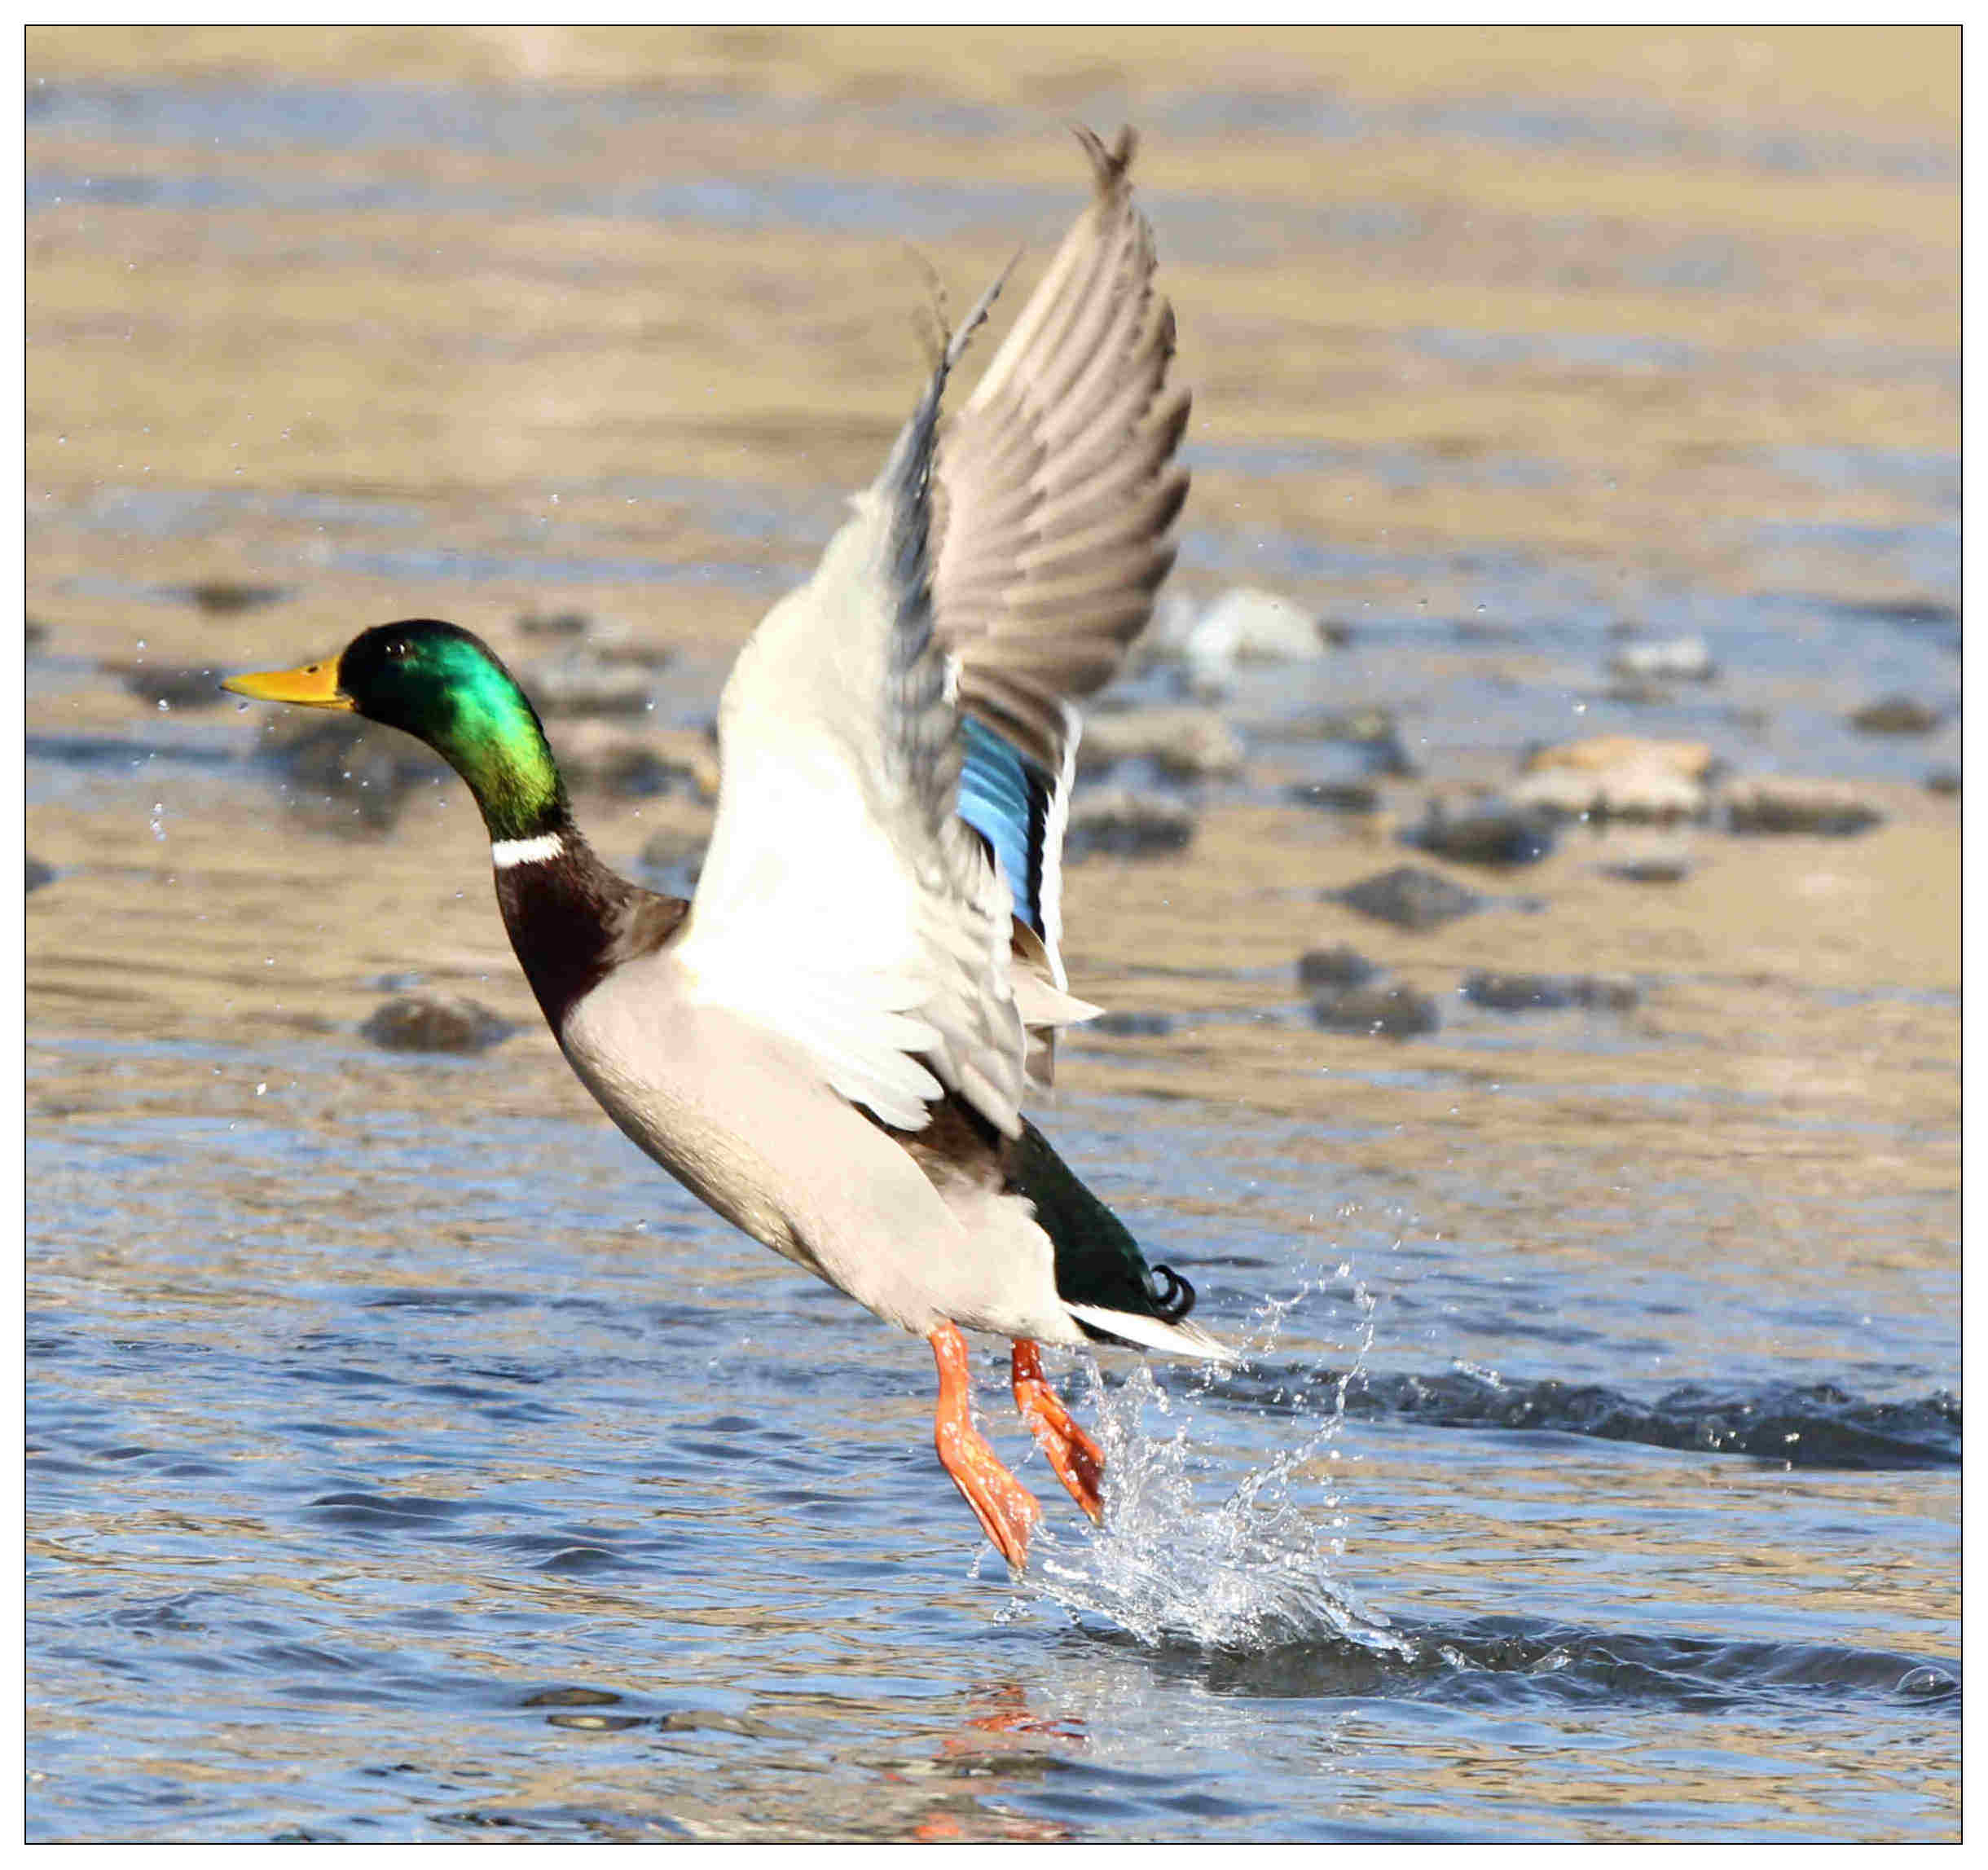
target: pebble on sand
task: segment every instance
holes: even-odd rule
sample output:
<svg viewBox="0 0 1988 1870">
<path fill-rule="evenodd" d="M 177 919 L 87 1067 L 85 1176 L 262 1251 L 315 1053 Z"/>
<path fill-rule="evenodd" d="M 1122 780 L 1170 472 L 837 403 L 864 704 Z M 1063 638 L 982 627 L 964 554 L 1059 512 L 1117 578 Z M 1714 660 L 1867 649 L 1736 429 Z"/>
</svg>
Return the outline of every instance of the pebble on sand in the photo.
<svg viewBox="0 0 1988 1870">
<path fill-rule="evenodd" d="M 1313 1021 L 1324 1029 L 1347 1033 L 1361 1033 L 1401 1040 L 1434 1032 L 1440 1027 L 1440 1013 L 1432 997 L 1410 987 L 1398 984 L 1388 987 L 1358 987 L 1316 995 L 1310 1005 Z"/>
<path fill-rule="evenodd" d="M 170 710 L 187 711 L 218 706 L 229 698 L 221 687 L 221 672 L 213 666 L 200 667 L 130 662 L 114 662 L 100 665 L 106 672 L 119 675 L 126 690 L 153 706 L 162 703 Z"/>
<path fill-rule="evenodd" d="M 387 829 L 394 822 L 410 789 L 447 777 L 447 766 L 428 748 L 402 733 L 347 713 L 326 715 L 298 713 L 294 720 L 279 715 L 269 728 L 268 756 L 292 783 L 293 807 L 320 814 L 333 829 Z"/>
<path fill-rule="evenodd" d="M 1369 917 L 1411 931 L 1427 931 L 1475 912 L 1484 906 L 1483 898 L 1432 871 L 1414 865 L 1400 865 L 1328 895 Z"/>
<path fill-rule="evenodd" d="M 360 1028 L 362 1035 L 386 1050 L 470 1054 L 482 1051 L 506 1039 L 515 1028 L 496 1014 L 467 997 L 425 988 L 388 1001 L 377 1008 Z"/>
<path fill-rule="evenodd" d="M 640 667 L 609 660 L 590 648 L 578 646 L 539 662 L 523 672 L 520 678 L 543 716 L 620 717 L 642 715 L 649 710 L 653 685 Z"/>
<path fill-rule="evenodd" d="M 1609 662 L 1610 673 L 1629 679 L 1702 682 L 1711 680 L 1718 671 L 1707 645 L 1702 637 L 1686 637 L 1661 640 L 1630 642 L 1616 650 Z"/>
<path fill-rule="evenodd" d="M 1341 989 L 1367 985 L 1379 972 L 1378 966 L 1348 944 L 1341 944 L 1328 948 L 1308 950 L 1300 955 L 1296 964 L 1299 982 L 1308 988 Z"/>
<path fill-rule="evenodd" d="M 1141 645 L 1145 656 L 1185 662 L 1196 687 L 1220 690 L 1239 662 L 1308 661 L 1321 655 L 1328 645 L 1328 635 L 1308 608 L 1272 592 L 1251 586 L 1231 588 L 1199 615 L 1188 597 L 1163 596 Z"/>
<path fill-rule="evenodd" d="M 1634 982 L 1617 977 L 1589 975 L 1561 975 L 1475 971 L 1464 976 L 1459 991 L 1463 998 L 1489 1010 L 1506 1012 L 1564 1010 L 1574 1007 L 1620 1012 L 1632 1010 L 1640 1003 L 1640 991 Z"/>
<path fill-rule="evenodd" d="M 1740 834 L 1803 834 L 1842 837 L 1854 835 L 1883 823 L 1885 815 L 1853 790 L 1836 782 L 1777 777 L 1761 777 L 1728 785 L 1722 795 L 1730 830 Z"/>
<path fill-rule="evenodd" d="M 716 755 L 704 737 L 689 729 L 630 728 L 606 721 L 578 720 L 561 723 L 549 736 L 563 772 L 575 790 L 596 790 L 622 797 L 679 796 L 710 799 L 716 797 L 719 777 Z"/>
<path fill-rule="evenodd" d="M 1064 861 L 1075 864 L 1097 856 L 1141 857 L 1172 855 L 1186 848 L 1195 829 L 1194 814 L 1184 803 L 1157 794 L 1134 792 L 1124 787 L 1108 787 L 1077 794 L 1072 801 L 1066 831 Z"/>
<path fill-rule="evenodd" d="M 1524 777 L 1510 789 L 1507 797 L 1514 805 L 1546 808 L 1572 816 L 1666 821 L 1703 816 L 1708 807 L 1706 781 L 1713 768 L 1712 750 L 1706 744 L 1611 734 L 1536 750 L 1528 757 Z"/>
<path fill-rule="evenodd" d="M 592 627 L 592 619 L 587 613 L 575 609 L 546 611 L 530 610 L 519 614 L 516 627 L 523 635 L 534 637 L 574 639 L 587 635 Z"/>
<path fill-rule="evenodd" d="M 275 603 L 288 594 L 285 587 L 214 578 L 173 588 L 168 592 L 210 615 L 232 615 Z"/>
<path fill-rule="evenodd" d="M 1380 796 L 1378 787 L 1367 781 L 1303 781 L 1291 784 L 1285 788 L 1285 797 L 1294 803 L 1322 811 L 1370 815 L 1380 808 Z"/>
<path fill-rule="evenodd" d="M 1122 762 L 1146 759 L 1168 777 L 1184 779 L 1234 778 L 1242 771 L 1243 747 L 1234 730 L 1214 709 L 1179 706 L 1145 708 L 1119 713 L 1096 714 L 1087 719 L 1079 746 L 1079 772 L 1088 775 L 1100 773 Z"/>
<path fill-rule="evenodd" d="M 1513 868 L 1537 862 L 1552 851 L 1556 840 L 1555 814 L 1542 807 L 1523 807 L 1495 800 L 1477 801 L 1454 815 L 1440 799 L 1430 799 L 1422 825 L 1403 833 L 1403 840 L 1449 860 L 1495 868 Z"/>
<path fill-rule="evenodd" d="M 1867 735 L 1895 736 L 1922 736 L 1936 731 L 1944 718 L 1941 711 L 1911 697 L 1895 694 L 1876 700 L 1855 710 L 1848 718 L 1851 728 Z"/>
<path fill-rule="evenodd" d="M 1176 1025 L 1175 1017 L 1168 1013 L 1144 1010 L 1105 1011 L 1083 1023 L 1082 1032 L 1120 1037 L 1156 1037 L 1171 1035 Z"/>
</svg>

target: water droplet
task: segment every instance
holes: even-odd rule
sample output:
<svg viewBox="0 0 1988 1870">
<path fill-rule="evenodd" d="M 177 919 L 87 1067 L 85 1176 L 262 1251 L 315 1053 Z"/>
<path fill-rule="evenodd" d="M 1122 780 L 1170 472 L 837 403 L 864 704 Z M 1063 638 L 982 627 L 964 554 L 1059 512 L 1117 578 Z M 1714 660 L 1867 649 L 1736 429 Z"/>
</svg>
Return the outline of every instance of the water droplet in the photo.
<svg viewBox="0 0 1988 1870">
<path fill-rule="evenodd" d="M 268 1089 L 266 1082 L 263 1081 L 257 1084 L 256 1087 L 255 1094 L 258 1097 L 264 1095 Z"/>
<path fill-rule="evenodd" d="M 155 801 L 151 809 L 150 826 L 152 835 L 156 841 L 165 841 L 167 835 L 163 822 L 165 808 L 162 801 Z"/>
<path fill-rule="evenodd" d="M 168 699 L 161 697 L 157 701 L 156 706 L 159 712 L 168 713 L 171 711 L 171 704 Z"/>
</svg>

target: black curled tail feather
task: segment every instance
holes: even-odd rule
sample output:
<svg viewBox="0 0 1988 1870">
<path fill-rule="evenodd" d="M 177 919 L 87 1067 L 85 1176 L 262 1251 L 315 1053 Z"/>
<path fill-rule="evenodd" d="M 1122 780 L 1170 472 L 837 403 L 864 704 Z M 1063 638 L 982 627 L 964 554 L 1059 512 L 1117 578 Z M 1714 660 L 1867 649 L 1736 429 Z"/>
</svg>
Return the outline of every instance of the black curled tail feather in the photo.
<svg viewBox="0 0 1988 1870">
<path fill-rule="evenodd" d="M 1058 1295 L 1067 1302 L 1173 1324 L 1185 1318 L 1196 1300 L 1192 1283 L 1167 1267 L 1150 1267 L 1131 1232 L 1077 1177 L 1032 1124 L 1025 1121 L 1009 1160 L 1009 1187 L 1032 1202 L 1038 1222 L 1052 1239 Z"/>
<path fill-rule="evenodd" d="M 1150 1267 L 1149 1278 L 1154 1296 L 1153 1314 L 1168 1324 L 1177 1323 L 1189 1314 L 1196 1302 L 1195 1289 L 1191 1283 L 1163 1264 Z"/>
</svg>

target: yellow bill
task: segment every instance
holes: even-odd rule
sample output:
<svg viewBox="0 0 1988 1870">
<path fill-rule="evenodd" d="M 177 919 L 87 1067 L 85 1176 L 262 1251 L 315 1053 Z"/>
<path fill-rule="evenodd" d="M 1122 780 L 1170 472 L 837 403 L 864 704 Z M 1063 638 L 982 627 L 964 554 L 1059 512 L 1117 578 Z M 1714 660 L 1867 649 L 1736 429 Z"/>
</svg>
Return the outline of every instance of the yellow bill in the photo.
<svg viewBox="0 0 1988 1870">
<path fill-rule="evenodd" d="M 350 711 L 355 706 L 351 697 L 342 692 L 337 685 L 338 663 L 336 659 L 310 663 L 292 670 L 245 674 L 225 679 L 222 684 L 226 689 L 253 699 L 273 701 L 311 707 Z"/>
</svg>

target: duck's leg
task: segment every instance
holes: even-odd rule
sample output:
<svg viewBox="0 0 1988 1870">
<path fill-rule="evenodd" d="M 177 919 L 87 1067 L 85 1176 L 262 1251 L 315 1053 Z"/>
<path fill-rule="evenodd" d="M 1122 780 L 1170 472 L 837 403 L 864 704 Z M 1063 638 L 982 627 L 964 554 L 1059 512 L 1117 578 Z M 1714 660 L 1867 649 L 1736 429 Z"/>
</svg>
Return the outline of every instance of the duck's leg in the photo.
<svg viewBox="0 0 1988 1870">
<path fill-rule="evenodd" d="M 1027 1541 L 1041 1511 L 1034 1498 L 1002 1463 L 972 1424 L 970 1410 L 970 1364 L 967 1342 L 957 1327 L 946 1322 L 929 1334 L 940 1376 L 935 1437 L 939 1459 L 990 1539 L 1011 1567 L 1019 1569 L 1026 1564 Z"/>
<path fill-rule="evenodd" d="M 1093 1440 L 1075 1423 L 1043 1375 L 1037 1344 L 1019 1339 L 1014 1343 L 1012 1361 L 1014 1394 L 1021 1413 L 1066 1489 L 1094 1522 L 1102 1524 L 1102 1479 L 1104 1454 Z"/>
</svg>

